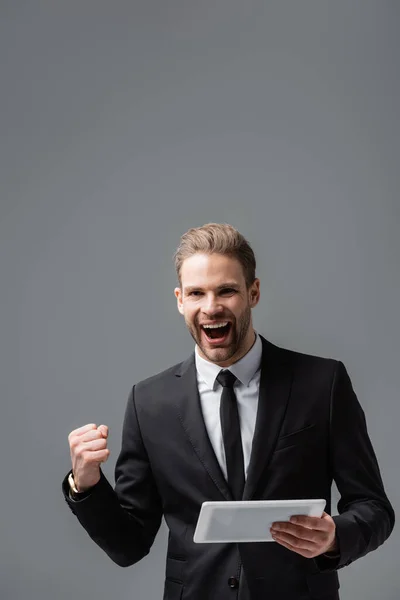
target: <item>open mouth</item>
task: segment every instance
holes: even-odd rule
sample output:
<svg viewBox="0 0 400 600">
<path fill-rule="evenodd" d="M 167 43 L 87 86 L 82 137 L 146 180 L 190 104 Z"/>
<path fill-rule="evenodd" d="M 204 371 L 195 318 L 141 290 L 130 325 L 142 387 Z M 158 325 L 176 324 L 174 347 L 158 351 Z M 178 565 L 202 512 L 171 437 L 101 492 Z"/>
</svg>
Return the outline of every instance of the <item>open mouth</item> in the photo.
<svg viewBox="0 0 400 600">
<path fill-rule="evenodd" d="M 206 325 L 202 325 L 201 328 L 207 341 L 213 344 L 221 343 L 225 342 L 229 335 L 232 325 L 230 322 L 224 322 L 220 324 Z"/>
</svg>

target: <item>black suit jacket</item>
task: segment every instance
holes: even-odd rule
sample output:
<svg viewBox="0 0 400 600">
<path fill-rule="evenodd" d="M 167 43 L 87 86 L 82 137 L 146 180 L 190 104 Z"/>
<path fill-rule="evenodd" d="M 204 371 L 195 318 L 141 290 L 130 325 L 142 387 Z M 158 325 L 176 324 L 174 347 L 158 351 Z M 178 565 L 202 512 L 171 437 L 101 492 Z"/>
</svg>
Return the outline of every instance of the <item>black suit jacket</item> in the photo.
<svg viewBox="0 0 400 600">
<path fill-rule="evenodd" d="M 331 485 L 334 478 L 341 496 L 335 521 L 340 556 L 337 560 L 322 556 L 309 560 L 276 543 L 196 544 L 192 540 L 202 502 L 233 500 L 212 448 L 203 419 L 197 386 L 194 353 L 186 361 L 135 385 L 130 393 L 124 419 L 121 451 L 115 465 L 115 490 L 103 474 L 88 496 L 79 501 L 71 501 L 68 492 L 67 474 L 62 484 L 65 500 L 93 540 L 120 566 L 132 565 L 148 554 L 164 514 L 169 531 L 164 600 L 246 600 L 302 600 L 314 598 L 337 599 L 339 584 L 337 570 L 375 549 L 388 538 L 394 525 L 394 512 L 384 490 L 377 461 L 367 431 L 364 413 L 356 397 L 344 365 L 338 361 L 308 355 L 280 348 L 262 338 L 263 348 L 258 409 L 251 456 L 243 499 L 326 498 L 326 512 L 331 513 Z"/>
</svg>

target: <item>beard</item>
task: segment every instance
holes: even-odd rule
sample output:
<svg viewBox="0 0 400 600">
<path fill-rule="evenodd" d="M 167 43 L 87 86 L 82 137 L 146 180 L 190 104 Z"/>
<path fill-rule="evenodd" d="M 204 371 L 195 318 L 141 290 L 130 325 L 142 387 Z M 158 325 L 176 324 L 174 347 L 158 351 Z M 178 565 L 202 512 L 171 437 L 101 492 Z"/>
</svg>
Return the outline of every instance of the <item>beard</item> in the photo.
<svg viewBox="0 0 400 600">
<path fill-rule="evenodd" d="M 241 352 L 244 347 L 246 338 L 251 322 L 251 307 L 247 306 L 239 318 L 231 320 L 231 329 L 229 333 L 230 338 L 230 342 L 225 346 L 209 348 L 203 344 L 201 328 L 198 323 L 192 323 L 185 320 L 189 331 L 193 339 L 205 357 L 211 362 L 216 363 L 228 361 L 233 357 Z M 218 320 L 223 320 L 223 316 L 218 316 Z M 229 317 L 225 317 L 229 320 Z"/>
</svg>

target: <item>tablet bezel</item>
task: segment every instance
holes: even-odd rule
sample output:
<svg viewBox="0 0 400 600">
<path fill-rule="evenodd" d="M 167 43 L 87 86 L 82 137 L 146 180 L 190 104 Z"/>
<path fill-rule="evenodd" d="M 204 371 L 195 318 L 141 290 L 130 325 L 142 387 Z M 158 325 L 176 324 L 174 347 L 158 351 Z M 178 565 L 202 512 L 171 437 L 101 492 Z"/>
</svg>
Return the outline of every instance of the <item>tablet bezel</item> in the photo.
<svg viewBox="0 0 400 600">
<path fill-rule="evenodd" d="M 217 543 L 248 542 L 275 541 L 272 537 L 269 529 L 272 522 L 279 521 L 289 521 L 290 517 L 294 515 L 303 515 L 321 517 L 326 505 L 326 499 L 317 499 L 264 500 L 242 501 L 207 501 L 203 502 L 201 508 L 193 538 L 194 543 Z M 214 521 L 222 511 L 230 511 L 236 518 L 240 518 L 240 511 L 248 509 L 253 510 L 255 516 L 254 527 L 260 531 L 260 522 L 255 520 L 262 514 L 265 519 L 265 534 L 258 537 L 251 536 L 245 537 L 239 537 L 233 534 L 217 538 L 211 533 Z M 271 508 L 278 509 L 278 515 L 274 509 L 274 518 L 271 522 Z"/>
</svg>

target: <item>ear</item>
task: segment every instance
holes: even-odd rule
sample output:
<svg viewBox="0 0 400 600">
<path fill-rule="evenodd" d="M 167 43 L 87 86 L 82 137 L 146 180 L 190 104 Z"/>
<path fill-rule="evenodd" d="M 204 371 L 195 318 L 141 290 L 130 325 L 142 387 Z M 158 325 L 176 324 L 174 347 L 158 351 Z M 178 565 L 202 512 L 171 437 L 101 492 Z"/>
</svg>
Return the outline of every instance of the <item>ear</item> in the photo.
<svg viewBox="0 0 400 600">
<path fill-rule="evenodd" d="M 250 296 L 250 305 L 253 309 L 258 303 L 260 298 L 260 279 L 256 278 L 253 283 L 249 290 Z"/>
<path fill-rule="evenodd" d="M 177 307 L 179 312 L 183 315 L 183 309 L 182 296 L 182 292 L 180 287 L 176 287 L 174 290 L 174 293 L 177 299 Z"/>
</svg>

